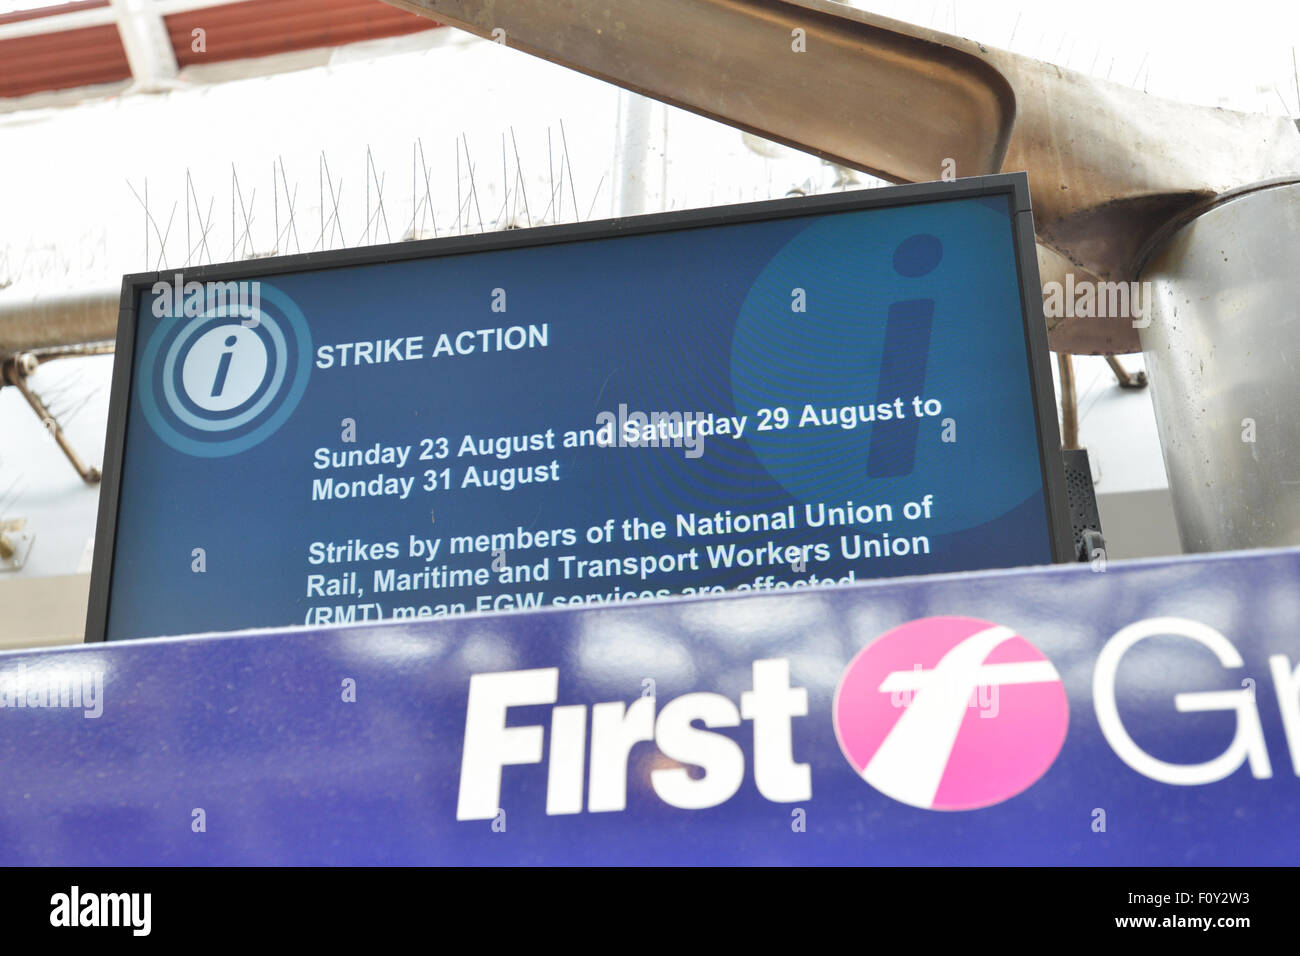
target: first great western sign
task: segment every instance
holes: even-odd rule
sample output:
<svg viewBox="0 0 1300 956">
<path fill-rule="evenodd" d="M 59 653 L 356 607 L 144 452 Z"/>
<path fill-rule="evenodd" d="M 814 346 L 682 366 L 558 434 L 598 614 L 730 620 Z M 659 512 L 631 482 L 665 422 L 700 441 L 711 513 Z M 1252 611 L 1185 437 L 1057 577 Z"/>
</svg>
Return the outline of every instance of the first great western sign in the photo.
<svg viewBox="0 0 1300 956">
<path fill-rule="evenodd" d="M 6 863 L 768 863 L 1293 864 L 1300 807 L 1300 646 L 1293 627 L 1300 604 L 1300 551 L 1291 550 L 1088 567 L 1029 569 L 575 610 L 568 609 L 97 646 L 0 655 L 0 771 L 24 783 L 0 793 L 0 858 Z M 82 707 L 64 706 L 60 680 L 102 674 L 93 720 Z"/>
</svg>

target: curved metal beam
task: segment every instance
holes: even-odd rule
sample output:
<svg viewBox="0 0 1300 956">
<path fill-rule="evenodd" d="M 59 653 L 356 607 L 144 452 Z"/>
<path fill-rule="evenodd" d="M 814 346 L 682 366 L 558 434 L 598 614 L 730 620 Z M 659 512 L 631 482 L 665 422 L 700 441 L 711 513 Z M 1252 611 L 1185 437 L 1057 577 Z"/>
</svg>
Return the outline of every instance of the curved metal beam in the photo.
<svg viewBox="0 0 1300 956">
<path fill-rule="evenodd" d="M 528 4 L 499 0 L 385 0 L 393 4 L 688 110 L 896 182 L 938 180 L 945 160 L 953 160 L 958 177 L 1018 169 L 1029 173 L 1045 283 L 1073 271 L 1076 280 L 1133 280 L 1135 257 L 1142 244 L 1161 224 L 1199 201 L 1237 186 L 1300 171 L 1300 133 L 1292 120 L 1177 103 L 941 32 L 914 26 L 826 0 L 555 0 Z M 1121 319 L 1063 320 L 1051 330 L 1053 349 L 1102 354 L 1140 349 L 1132 323 Z"/>
</svg>

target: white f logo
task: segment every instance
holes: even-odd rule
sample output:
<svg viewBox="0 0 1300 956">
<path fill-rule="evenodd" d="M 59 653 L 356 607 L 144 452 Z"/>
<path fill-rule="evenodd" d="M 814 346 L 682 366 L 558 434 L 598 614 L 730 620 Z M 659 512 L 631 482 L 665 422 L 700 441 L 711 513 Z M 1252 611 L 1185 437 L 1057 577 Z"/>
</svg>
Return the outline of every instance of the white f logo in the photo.
<svg viewBox="0 0 1300 956">
<path fill-rule="evenodd" d="M 996 647 L 1017 635 L 1008 627 L 996 626 L 971 636 L 944 655 L 933 670 L 892 671 L 879 686 L 880 692 L 915 691 L 912 702 L 862 773 L 867 782 L 896 799 L 915 806 L 931 806 L 950 757 L 971 696 L 978 687 L 1061 681 L 1055 667 L 1047 660 L 989 664 L 983 662 Z"/>
<path fill-rule="evenodd" d="M 887 632 L 863 649 L 848 666 L 837 690 L 834 708 L 836 733 L 846 758 L 868 784 L 892 798 L 912 806 L 937 810 L 969 810 L 996 804 L 1023 791 L 1048 770 L 1063 744 L 1069 720 L 1064 686 L 1054 665 L 1035 647 L 1011 628 L 973 618 L 941 617 L 913 621 Z M 988 708 L 981 689 L 996 691 L 997 709 Z"/>
</svg>

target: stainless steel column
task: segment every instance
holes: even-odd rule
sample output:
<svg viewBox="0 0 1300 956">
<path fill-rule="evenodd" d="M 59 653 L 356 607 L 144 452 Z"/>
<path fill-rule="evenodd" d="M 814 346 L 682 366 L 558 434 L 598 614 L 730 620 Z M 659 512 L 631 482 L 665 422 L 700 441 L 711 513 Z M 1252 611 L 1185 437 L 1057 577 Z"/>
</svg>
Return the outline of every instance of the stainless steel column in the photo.
<svg viewBox="0 0 1300 956">
<path fill-rule="evenodd" d="M 1140 274 L 1152 293 L 1150 325 L 1140 331 L 1178 526 L 1185 551 L 1206 551 L 1300 544 L 1300 178 L 1293 177 L 1228 192 L 1179 217 L 1153 239 Z"/>
</svg>

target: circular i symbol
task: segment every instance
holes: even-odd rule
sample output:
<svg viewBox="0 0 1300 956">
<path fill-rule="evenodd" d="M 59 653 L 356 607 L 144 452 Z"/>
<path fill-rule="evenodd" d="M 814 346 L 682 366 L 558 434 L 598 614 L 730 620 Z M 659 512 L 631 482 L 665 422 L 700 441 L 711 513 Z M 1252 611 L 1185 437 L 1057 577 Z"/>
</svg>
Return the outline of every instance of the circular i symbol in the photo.
<svg viewBox="0 0 1300 956">
<path fill-rule="evenodd" d="M 263 383 L 271 364 L 269 350 L 256 333 L 239 324 L 213 328 L 201 335 L 188 350 L 181 371 L 182 387 L 192 402 L 207 412 L 227 412 L 247 402 Z"/>
<path fill-rule="evenodd" d="M 250 449 L 274 433 L 292 414 L 305 391 L 311 368 L 312 340 L 304 314 L 286 294 L 265 283 L 259 283 L 260 309 L 234 303 L 209 309 L 185 324 L 178 318 L 164 318 L 150 337 L 140 360 L 137 395 L 146 419 L 159 438 L 179 452 L 199 457 L 224 457 Z M 242 323 L 251 317 L 258 321 L 251 327 Z"/>
</svg>

